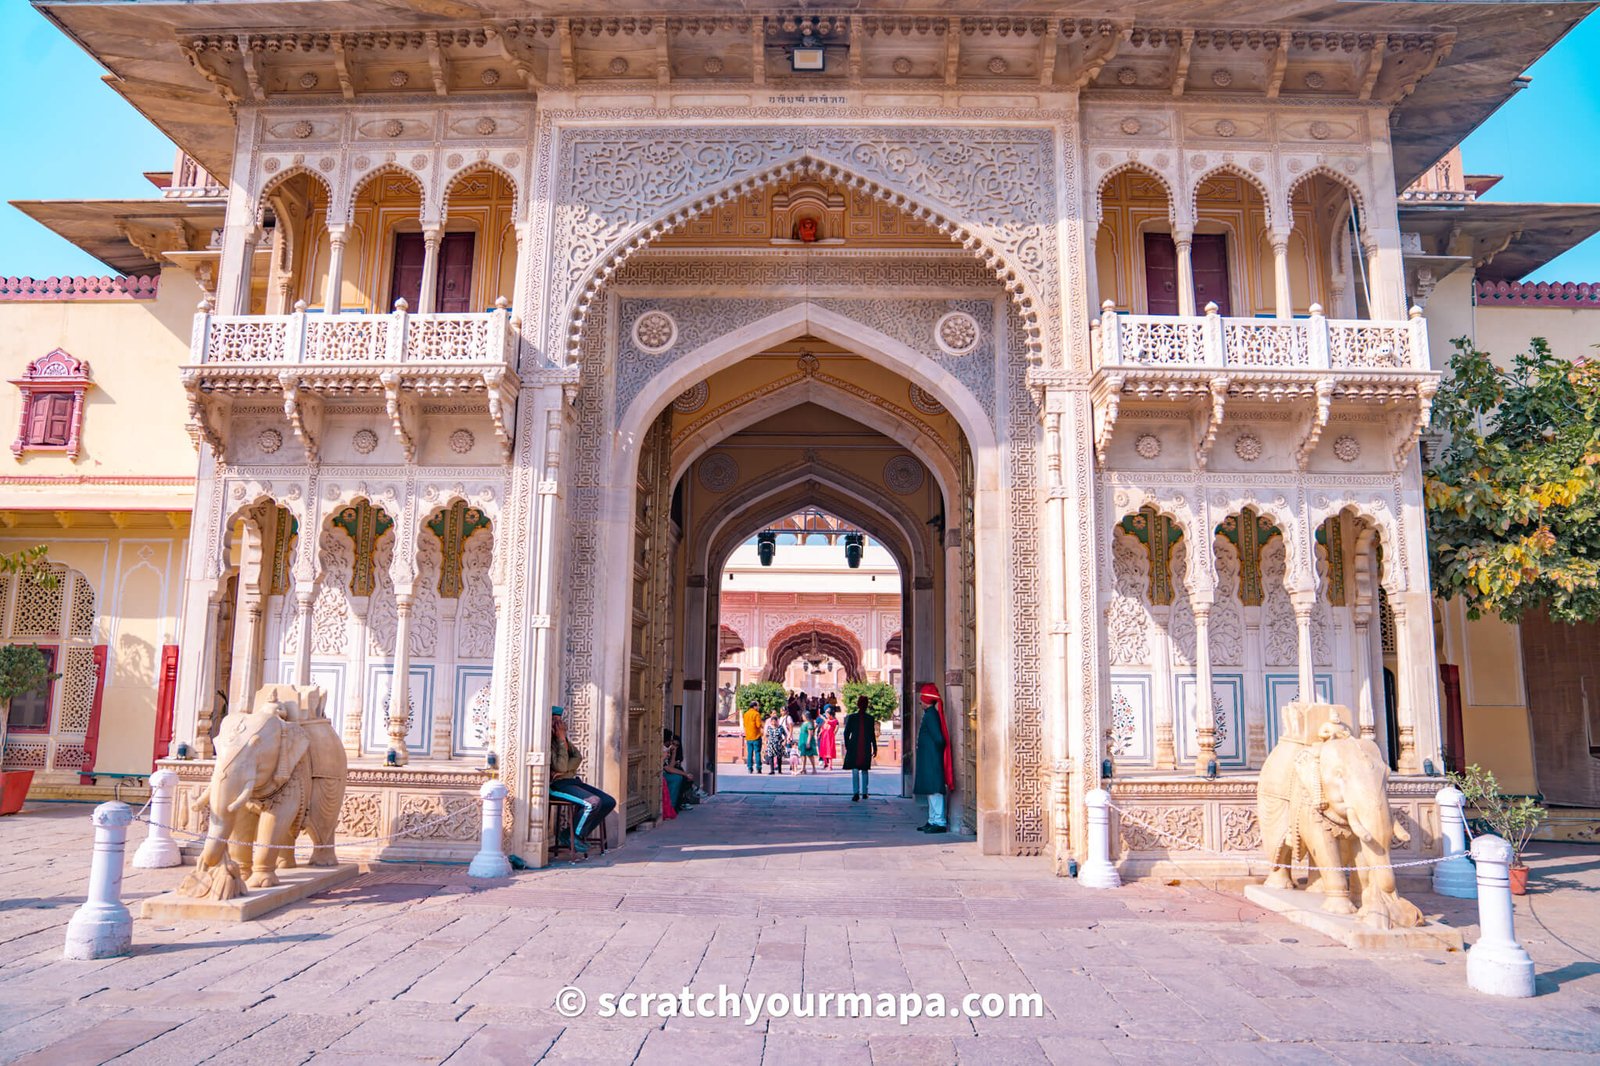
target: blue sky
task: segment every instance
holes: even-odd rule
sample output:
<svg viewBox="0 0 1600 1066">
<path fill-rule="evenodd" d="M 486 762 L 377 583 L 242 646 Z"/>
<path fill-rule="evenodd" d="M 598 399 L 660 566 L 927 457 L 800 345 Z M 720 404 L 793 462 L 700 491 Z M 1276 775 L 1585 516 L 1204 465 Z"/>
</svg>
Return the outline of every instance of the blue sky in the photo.
<svg viewBox="0 0 1600 1066">
<path fill-rule="evenodd" d="M 0 201 L 19 199 L 139 197 L 154 193 L 142 171 L 171 169 L 172 144 L 100 81 L 100 67 L 22 0 L 0 0 L 0 99 L 9 100 L 0 147 Z M 1488 197 L 1494 200 L 1600 202 L 1600 161 L 1594 146 L 1600 143 L 1600 18 L 1589 18 L 1529 71 L 1534 81 L 1464 143 L 1465 163 L 1470 173 L 1501 173 L 1506 178 Z M 104 274 L 107 268 L 5 204 L 0 204 L 0 275 Z M 1600 281 L 1600 238 L 1593 238 L 1535 273 L 1534 280 Z"/>
</svg>

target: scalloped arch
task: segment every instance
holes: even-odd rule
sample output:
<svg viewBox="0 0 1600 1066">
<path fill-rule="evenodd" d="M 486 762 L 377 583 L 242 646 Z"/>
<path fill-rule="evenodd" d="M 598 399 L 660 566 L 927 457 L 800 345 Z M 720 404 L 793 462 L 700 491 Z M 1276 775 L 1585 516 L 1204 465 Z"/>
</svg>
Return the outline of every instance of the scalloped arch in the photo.
<svg viewBox="0 0 1600 1066">
<path fill-rule="evenodd" d="M 1224 162 L 1210 167 L 1194 178 L 1189 189 L 1188 202 L 1192 219 L 1199 219 L 1199 207 L 1198 200 L 1200 188 L 1208 178 L 1220 173 L 1228 173 L 1242 178 L 1255 188 L 1262 198 L 1266 224 L 1270 228 L 1275 224 L 1276 216 L 1274 198 L 1264 179 L 1236 163 Z"/>
<path fill-rule="evenodd" d="M 579 361 L 588 312 L 614 274 L 632 256 L 709 209 L 743 197 L 772 184 L 800 177 L 831 181 L 865 193 L 938 230 L 982 261 L 1009 295 L 1021 319 L 1031 364 L 1041 362 L 1044 304 L 1021 268 L 1013 265 L 1005 252 L 993 246 L 984 236 L 939 210 L 916 200 L 904 192 L 855 172 L 845 165 L 805 152 L 792 159 L 773 165 L 698 196 L 652 219 L 639 223 L 605 255 L 599 258 L 584 275 L 568 319 L 567 366 Z"/>
<path fill-rule="evenodd" d="M 1099 178 L 1095 189 L 1093 222 L 1097 225 L 1103 221 L 1104 196 L 1107 184 L 1124 173 L 1137 171 L 1155 179 L 1162 187 L 1166 194 L 1169 223 L 1175 226 L 1177 222 L 1178 197 L 1171 179 L 1147 163 L 1135 160 L 1125 160 L 1110 168 Z"/>
<path fill-rule="evenodd" d="M 1363 234 L 1366 232 L 1367 205 L 1366 198 L 1359 184 L 1352 178 L 1324 164 L 1317 164 L 1294 177 L 1290 182 L 1285 193 L 1282 205 L 1286 213 L 1286 217 L 1292 217 L 1292 204 L 1294 196 L 1298 189 L 1315 177 L 1319 176 L 1330 180 L 1342 187 L 1350 194 L 1358 210 Z"/>
<path fill-rule="evenodd" d="M 321 187 L 327 199 L 331 214 L 334 197 L 333 187 L 325 176 L 303 164 L 295 164 L 287 169 L 273 175 L 264 183 L 254 199 L 254 211 L 253 216 L 257 225 L 261 225 L 265 217 L 265 210 L 270 196 L 277 190 L 295 177 L 303 175 L 310 178 Z"/>
<path fill-rule="evenodd" d="M 523 192 L 521 183 L 508 169 L 490 160 L 477 160 L 463 165 L 461 169 L 450 176 L 443 186 L 438 211 L 441 222 L 448 218 L 450 200 L 452 192 L 461 180 L 475 173 L 486 172 L 494 173 L 506 181 L 512 189 L 512 223 L 521 223 L 523 215 Z"/>
<path fill-rule="evenodd" d="M 423 176 L 397 162 L 384 162 L 355 179 L 337 212 L 340 223 L 348 225 L 352 222 L 355 206 L 361 194 L 373 180 L 384 174 L 396 174 L 411 180 L 417 184 L 419 192 L 419 216 L 423 213 L 429 201 L 430 188 L 427 179 Z"/>
</svg>

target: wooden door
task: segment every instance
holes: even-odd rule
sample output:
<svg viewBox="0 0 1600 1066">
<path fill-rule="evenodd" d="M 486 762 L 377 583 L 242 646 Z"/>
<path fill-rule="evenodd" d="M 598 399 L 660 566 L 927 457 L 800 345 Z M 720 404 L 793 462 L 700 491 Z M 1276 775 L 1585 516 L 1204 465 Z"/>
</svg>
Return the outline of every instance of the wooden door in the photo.
<svg viewBox="0 0 1600 1066">
<path fill-rule="evenodd" d="M 1179 314 L 1177 261 L 1175 245 L 1171 234 L 1151 232 L 1144 235 L 1146 298 L 1147 313 L 1154 315 L 1175 315 Z"/>
<path fill-rule="evenodd" d="M 474 251 L 474 234 L 467 232 L 445 234 L 441 245 L 435 304 L 435 309 L 442 313 L 464 313 L 483 309 L 471 307 L 471 281 Z"/>
<path fill-rule="evenodd" d="M 388 305 L 379 311 L 392 310 L 397 300 L 405 299 L 408 309 L 415 314 L 420 308 L 420 296 L 426 253 L 424 238 L 421 233 L 400 233 L 395 236 L 392 277 Z M 338 308 L 327 308 L 332 313 Z"/>
<path fill-rule="evenodd" d="M 1231 314 L 1229 277 L 1225 234 L 1195 234 L 1191 247 L 1192 265 L 1195 287 L 1195 309 L 1200 314 L 1208 302 L 1216 302 L 1220 315 L 1227 316 Z"/>
</svg>

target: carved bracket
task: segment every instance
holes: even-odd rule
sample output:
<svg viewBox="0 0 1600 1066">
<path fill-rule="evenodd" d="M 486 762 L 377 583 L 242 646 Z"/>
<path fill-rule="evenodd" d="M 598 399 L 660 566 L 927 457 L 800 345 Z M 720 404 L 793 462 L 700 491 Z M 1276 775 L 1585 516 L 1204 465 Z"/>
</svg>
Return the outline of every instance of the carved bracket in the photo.
<svg viewBox="0 0 1600 1066">
<path fill-rule="evenodd" d="M 1100 421 L 1096 428 L 1095 443 L 1096 456 L 1099 462 L 1104 466 L 1112 439 L 1120 405 L 1121 395 L 1126 379 L 1121 375 L 1108 375 L 1105 380 L 1105 388 L 1104 404 L 1100 409 Z"/>
<path fill-rule="evenodd" d="M 504 462 L 510 462 L 513 454 L 517 385 L 502 368 L 494 368 L 484 372 L 484 383 L 486 391 L 488 412 Z"/>
<path fill-rule="evenodd" d="M 1225 376 L 1219 376 L 1210 381 L 1210 402 L 1205 411 L 1205 419 L 1197 431 L 1195 450 L 1197 469 L 1202 472 L 1206 469 L 1209 456 L 1222 422 L 1231 379 Z"/>
<path fill-rule="evenodd" d="M 296 436 L 305 448 L 308 461 L 314 464 L 319 462 L 319 445 L 322 434 L 323 418 L 323 405 L 320 397 L 302 392 L 300 384 L 293 374 L 286 372 L 279 378 L 282 389 L 284 414 Z"/>
<path fill-rule="evenodd" d="M 395 435 L 401 445 L 407 463 L 414 463 L 420 438 L 421 414 L 421 402 L 415 394 L 402 389 L 400 373 L 390 370 L 380 376 L 384 389 L 386 412 Z"/>
<path fill-rule="evenodd" d="M 1297 467 L 1302 471 L 1306 470 L 1320 438 L 1328 423 L 1335 383 L 1331 378 L 1318 379 L 1316 386 L 1316 405 L 1308 419 L 1296 452 Z"/>
<path fill-rule="evenodd" d="M 184 369 L 180 375 L 188 402 L 188 431 L 197 451 L 202 441 L 210 446 L 218 462 L 224 464 L 227 460 L 225 446 L 231 402 L 228 398 L 207 393 L 200 387 L 200 373 L 194 369 Z"/>
<path fill-rule="evenodd" d="M 1395 437 L 1393 456 L 1396 467 L 1403 469 L 1411 451 L 1415 446 L 1422 432 L 1430 423 L 1432 400 L 1438 389 L 1437 381 L 1425 381 L 1417 385 L 1417 406 L 1414 416 L 1403 413 L 1399 416 Z"/>
</svg>

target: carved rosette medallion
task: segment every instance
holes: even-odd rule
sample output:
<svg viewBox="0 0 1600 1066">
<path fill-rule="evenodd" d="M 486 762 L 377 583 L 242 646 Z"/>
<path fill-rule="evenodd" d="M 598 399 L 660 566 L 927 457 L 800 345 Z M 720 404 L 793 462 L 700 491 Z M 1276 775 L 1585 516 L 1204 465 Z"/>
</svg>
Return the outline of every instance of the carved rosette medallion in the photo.
<svg viewBox="0 0 1600 1066">
<path fill-rule="evenodd" d="M 390 119 L 382 126 L 382 132 L 387 136 L 391 138 L 398 138 L 404 131 L 404 123 L 398 119 Z"/>
<path fill-rule="evenodd" d="M 268 428 L 261 430 L 256 439 L 257 448 L 264 454 L 270 455 L 279 451 L 283 443 L 283 435 L 276 429 Z"/>
<path fill-rule="evenodd" d="M 903 56 L 897 56 L 892 63 L 892 68 L 895 73 L 903 76 L 909 74 L 913 68 L 913 64 L 910 58 Z"/>
<path fill-rule="evenodd" d="M 1119 127 L 1122 133 L 1129 136 L 1137 135 L 1142 130 L 1142 125 L 1139 119 L 1132 117 L 1127 117 L 1122 119 Z"/>
<path fill-rule="evenodd" d="M 1137 72 L 1134 68 L 1127 66 L 1123 66 L 1116 71 L 1116 79 L 1119 84 L 1125 86 L 1131 86 L 1136 84 L 1138 80 Z"/>
<path fill-rule="evenodd" d="M 1226 68 L 1219 68 L 1212 73 L 1211 78 L 1212 83 L 1218 87 L 1228 87 L 1233 83 L 1234 77 L 1232 71 Z"/>
<path fill-rule="evenodd" d="M 1243 431 L 1237 435 L 1234 441 L 1234 450 L 1239 459 L 1246 462 L 1255 462 L 1261 457 L 1264 447 L 1260 437 L 1251 431 Z"/>
<path fill-rule="evenodd" d="M 1161 454 L 1162 447 L 1160 439 L 1154 434 L 1146 433 L 1140 435 L 1136 440 L 1134 445 L 1135 451 L 1142 459 L 1153 460 Z"/>
<path fill-rule="evenodd" d="M 678 337 L 678 326 L 673 317 L 665 312 L 657 310 L 650 310 L 640 315 L 633 327 L 633 339 L 636 346 L 645 353 L 655 355 L 663 354 L 672 348 Z"/>
<path fill-rule="evenodd" d="M 1325 140 L 1331 136 L 1331 126 L 1325 121 L 1318 120 L 1312 122 L 1309 127 L 1310 134 L 1314 139 L 1321 140 Z"/>
<path fill-rule="evenodd" d="M 478 119 L 475 126 L 476 132 L 481 135 L 486 136 L 494 134 L 498 128 L 496 120 L 490 117 L 485 116 Z"/>
<path fill-rule="evenodd" d="M 301 88 L 307 90 L 316 88 L 319 83 L 319 75 L 313 72 L 308 72 L 301 75 L 298 82 Z"/>
<path fill-rule="evenodd" d="M 683 392 L 674 400 L 672 405 L 674 410 L 680 413 L 687 414 L 693 413 L 704 407 L 708 399 L 709 389 L 707 382 L 701 381 Z"/>
<path fill-rule="evenodd" d="M 908 495 L 919 490 L 924 482 L 924 472 L 921 463 L 909 455 L 903 454 L 892 457 L 886 464 L 883 473 L 884 484 L 898 495 Z"/>
<path fill-rule="evenodd" d="M 294 124 L 292 132 L 295 137 L 301 139 L 305 139 L 310 137 L 314 131 L 314 125 L 308 120 L 300 120 Z"/>
<path fill-rule="evenodd" d="M 722 73 L 725 68 L 724 62 L 722 58 L 717 56 L 709 56 L 703 61 L 702 68 L 707 75 L 716 76 Z"/>
<path fill-rule="evenodd" d="M 364 428 L 355 432 L 352 438 L 352 446 L 359 454 L 366 455 L 370 454 L 376 449 L 379 442 L 378 436 L 373 430 Z"/>
<path fill-rule="evenodd" d="M 1326 83 L 1326 78 L 1320 71 L 1308 71 L 1304 77 L 1304 84 L 1308 89 L 1317 90 L 1323 88 Z"/>
<path fill-rule="evenodd" d="M 617 77 L 626 74 L 629 68 L 628 59 L 618 56 L 611 59 L 608 65 L 609 72 Z"/>
<path fill-rule="evenodd" d="M 939 319 L 934 328 L 934 340 L 942 351 L 951 356 L 963 356 L 969 354 L 977 347 L 981 337 L 981 329 L 976 319 L 971 315 L 963 311 L 949 312 Z"/>
<path fill-rule="evenodd" d="M 1355 437 L 1348 435 L 1342 435 L 1333 442 L 1332 449 L 1335 456 L 1344 463 L 1352 463 L 1358 459 L 1361 453 L 1360 443 Z"/>
<path fill-rule="evenodd" d="M 389 82 L 391 86 L 398 88 L 404 87 L 410 82 L 410 76 L 406 71 L 400 70 L 396 70 L 391 73 L 389 77 Z"/>
<path fill-rule="evenodd" d="M 946 413 L 946 409 L 942 403 L 920 385 L 913 384 L 909 385 L 909 401 L 914 408 L 921 413 L 929 415 L 938 415 Z"/>
<path fill-rule="evenodd" d="M 1005 74 L 1009 69 L 1009 63 L 1004 57 L 998 56 L 994 56 L 988 61 L 987 66 L 988 71 L 992 74 L 999 75 Z"/>
<path fill-rule="evenodd" d="M 718 452 L 707 456 L 700 464 L 699 477 L 701 485 L 709 491 L 720 493 L 725 492 L 737 483 L 739 476 L 739 468 L 737 462 L 727 453 Z"/>
<path fill-rule="evenodd" d="M 501 80 L 501 75 L 499 70 L 495 68 L 486 68 L 480 75 L 480 82 L 488 87 L 496 84 Z"/>
<path fill-rule="evenodd" d="M 470 429 L 458 428 L 450 434 L 448 441 L 451 451 L 457 454 L 464 454 L 470 451 L 475 444 L 475 436 Z"/>
<path fill-rule="evenodd" d="M 1214 128 L 1217 135 L 1224 138 L 1230 138 L 1234 136 L 1237 131 L 1237 126 L 1231 119 L 1222 119 L 1217 121 Z"/>
</svg>

